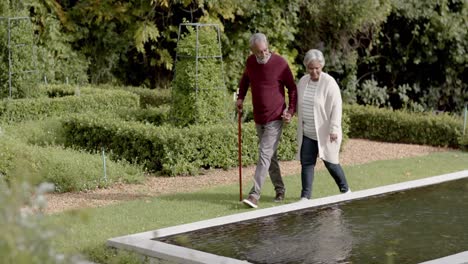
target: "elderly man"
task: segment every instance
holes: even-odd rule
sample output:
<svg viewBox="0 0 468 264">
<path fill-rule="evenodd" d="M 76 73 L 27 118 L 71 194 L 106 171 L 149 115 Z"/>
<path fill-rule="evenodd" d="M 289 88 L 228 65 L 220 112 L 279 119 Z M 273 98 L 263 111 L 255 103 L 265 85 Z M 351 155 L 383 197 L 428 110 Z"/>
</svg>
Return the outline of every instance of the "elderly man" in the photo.
<svg viewBox="0 0 468 264">
<path fill-rule="evenodd" d="M 288 123 L 295 112 L 297 96 L 297 91 L 294 79 L 291 71 L 286 60 L 279 55 L 269 51 L 267 37 L 261 33 L 256 33 L 251 36 L 249 44 L 252 54 L 247 58 L 245 70 L 240 81 L 238 97 L 236 104 L 238 109 L 242 110 L 243 102 L 247 93 L 249 86 L 251 87 L 254 119 L 259 140 L 259 157 L 255 171 L 253 187 L 250 190 L 248 198 L 243 200 L 245 204 L 253 208 L 257 208 L 262 186 L 268 171 L 276 192 L 275 201 L 279 202 L 284 199 L 285 189 L 281 174 L 277 156 L 277 148 L 282 132 L 283 121 Z M 285 86 L 288 90 L 289 100 L 289 107 L 286 109 L 285 96 Z"/>
</svg>

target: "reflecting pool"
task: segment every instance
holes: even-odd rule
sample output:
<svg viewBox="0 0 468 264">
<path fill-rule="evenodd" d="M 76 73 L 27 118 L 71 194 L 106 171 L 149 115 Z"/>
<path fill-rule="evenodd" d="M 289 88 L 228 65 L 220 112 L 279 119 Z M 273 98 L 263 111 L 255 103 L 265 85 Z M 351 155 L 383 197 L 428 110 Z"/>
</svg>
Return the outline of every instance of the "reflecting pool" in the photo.
<svg viewBox="0 0 468 264">
<path fill-rule="evenodd" d="M 155 239 L 161 241 L 219 255 L 256 263 L 393 263 L 417 263 L 446 256 L 468 250 L 468 179 L 462 179 L 424 187 L 331 205 L 324 207 L 307 209 L 221 226 Z"/>
</svg>

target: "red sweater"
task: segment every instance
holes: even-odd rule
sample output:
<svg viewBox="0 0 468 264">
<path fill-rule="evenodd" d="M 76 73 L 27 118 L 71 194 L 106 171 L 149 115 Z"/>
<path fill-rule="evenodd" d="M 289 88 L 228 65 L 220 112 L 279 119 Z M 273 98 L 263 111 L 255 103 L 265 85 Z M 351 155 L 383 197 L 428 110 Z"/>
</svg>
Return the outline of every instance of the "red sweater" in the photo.
<svg viewBox="0 0 468 264">
<path fill-rule="evenodd" d="M 291 71 L 285 59 L 276 54 L 272 53 L 271 57 L 266 64 L 258 64 L 254 55 L 248 57 L 244 73 L 240 81 L 238 99 L 244 99 L 250 85 L 251 89 L 253 106 L 254 121 L 258 124 L 265 124 L 271 121 L 282 119 L 281 114 L 286 107 L 285 98 L 285 91 L 284 87 L 288 88 L 289 104 L 288 110 L 291 114 L 295 114 L 297 99 L 297 88 Z"/>
</svg>

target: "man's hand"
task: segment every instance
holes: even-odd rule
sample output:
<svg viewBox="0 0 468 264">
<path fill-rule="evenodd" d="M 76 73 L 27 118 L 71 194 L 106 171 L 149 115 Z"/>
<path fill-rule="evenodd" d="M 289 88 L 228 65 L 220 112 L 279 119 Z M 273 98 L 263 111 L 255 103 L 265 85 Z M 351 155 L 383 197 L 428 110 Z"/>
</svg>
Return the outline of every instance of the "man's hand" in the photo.
<svg viewBox="0 0 468 264">
<path fill-rule="evenodd" d="M 339 136 L 335 133 L 331 133 L 330 136 L 330 141 L 332 142 L 337 141 L 338 137 Z"/>
<path fill-rule="evenodd" d="M 243 107 L 243 99 L 237 99 L 236 104 L 237 109 L 238 111 L 242 111 Z"/>
<path fill-rule="evenodd" d="M 287 110 L 286 108 L 283 112 L 282 117 L 284 122 L 286 123 L 290 123 L 292 118 L 292 116 Z"/>
</svg>

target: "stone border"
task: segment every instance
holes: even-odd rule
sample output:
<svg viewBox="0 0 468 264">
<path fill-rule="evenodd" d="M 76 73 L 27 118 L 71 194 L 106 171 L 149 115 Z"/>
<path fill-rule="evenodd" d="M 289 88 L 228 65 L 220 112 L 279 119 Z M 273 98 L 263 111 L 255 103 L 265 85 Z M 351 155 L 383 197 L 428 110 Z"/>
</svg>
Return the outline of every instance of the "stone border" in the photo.
<svg viewBox="0 0 468 264">
<path fill-rule="evenodd" d="M 466 252 L 463 252 L 445 257 L 421 263 L 419 264 L 468 264 L 468 251 L 464 251 Z"/>
<path fill-rule="evenodd" d="M 458 172 L 395 184 L 343 194 L 335 195 L 322 198 L 308 200 L 262 209 L 252 209 L 252 211 L 210 219 L 192 223 L 186 224 L 118 237 L 112 238 L 107 241 L 108 246 L 137 252 L 148 257 L 162 259 L 172 261 L 179 263 L 222 263 L 231 264 L 248 262 L 204 252 L 153 240 L 152 239 L 188 232 L 200 229 L 223 225 L 243 221 L 310 208 L 370 197 L 383 194 L 406 190 L 440 183 L 464 178 L 468 177 L 468 170 Z M 463 257 L 466 261 L 467 252 L 463 252 L 455 255 L 428 262 L 425 264 L 442 264 L 446 263 L 455 264 L 463 264 Z"/>
</svg>

